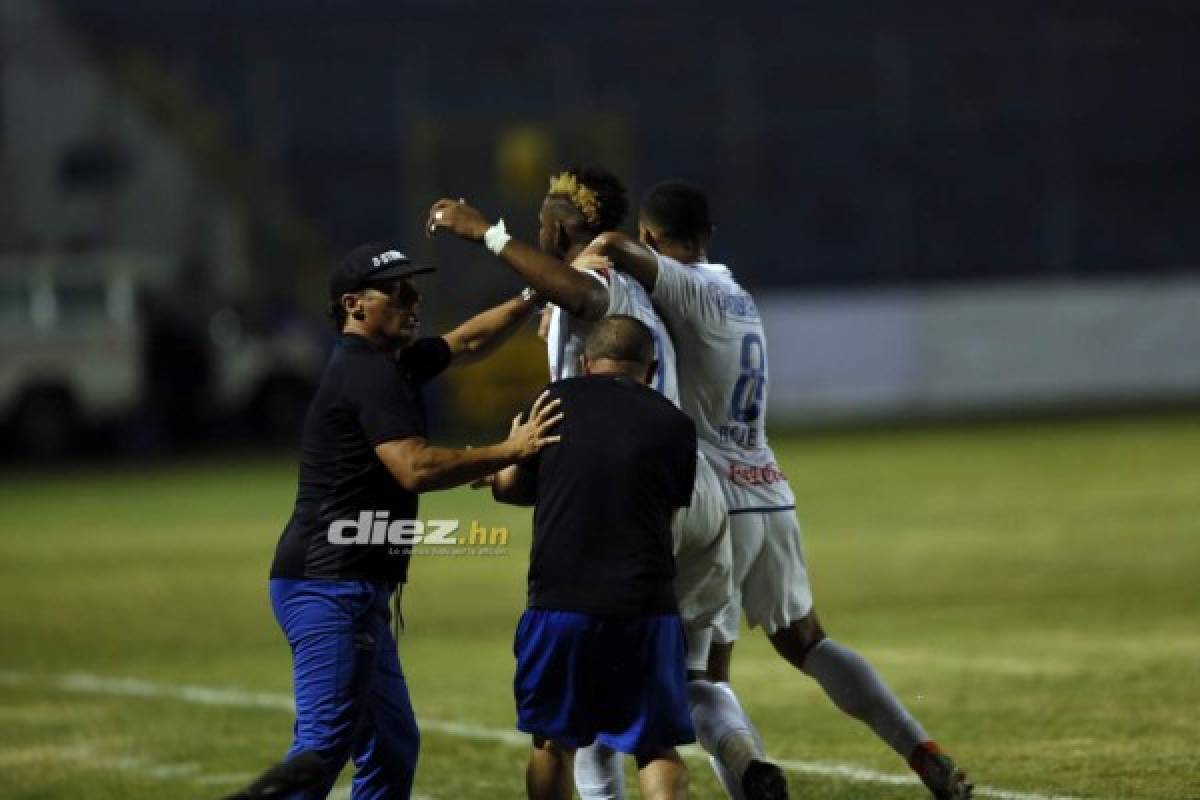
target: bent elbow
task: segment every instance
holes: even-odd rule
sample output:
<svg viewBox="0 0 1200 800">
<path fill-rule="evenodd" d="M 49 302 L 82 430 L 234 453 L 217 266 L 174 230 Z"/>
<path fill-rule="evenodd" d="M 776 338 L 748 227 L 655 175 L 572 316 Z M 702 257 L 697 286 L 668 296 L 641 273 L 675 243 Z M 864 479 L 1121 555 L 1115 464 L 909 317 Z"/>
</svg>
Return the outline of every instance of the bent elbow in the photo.
<svg viewBox="0 0 1200 800">
<path fill-rule="evenodd" d="M 406 491 L 413 493 L 420 493 L 426 490 L 427 486 L 420 476 L 413 474 L 408 474 L 403 476 L 397 476 L 396 480 L 399 486 Z"/>
<path fill-rule="evenodd" d="M 404 468 L 391 470 L 393 477 L 398 485 L 407 492 L 420 493 L 426 491 L 430 488 L 430 482 L 431 474 L 428 470 L 417 464 L 411 464 Z"/>
</svg>

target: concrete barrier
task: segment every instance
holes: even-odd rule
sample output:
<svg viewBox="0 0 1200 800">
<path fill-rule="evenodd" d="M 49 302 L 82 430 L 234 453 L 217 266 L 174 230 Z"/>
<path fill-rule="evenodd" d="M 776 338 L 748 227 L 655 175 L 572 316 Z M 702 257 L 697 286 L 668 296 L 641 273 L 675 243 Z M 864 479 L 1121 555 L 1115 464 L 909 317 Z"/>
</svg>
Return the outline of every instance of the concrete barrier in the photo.
<svg viewBox="0 0 1200 800">
<path fill-rule="evenodd" d="M 769 342 L 770 418 L 779 423 L 1024 410 L 1102 404 L 1200 399 L 1200 279 L 1172 279 L 1147 282 L 1009 285 L 963 289 L 849 293 L 757 293 Z"/>
</svg>

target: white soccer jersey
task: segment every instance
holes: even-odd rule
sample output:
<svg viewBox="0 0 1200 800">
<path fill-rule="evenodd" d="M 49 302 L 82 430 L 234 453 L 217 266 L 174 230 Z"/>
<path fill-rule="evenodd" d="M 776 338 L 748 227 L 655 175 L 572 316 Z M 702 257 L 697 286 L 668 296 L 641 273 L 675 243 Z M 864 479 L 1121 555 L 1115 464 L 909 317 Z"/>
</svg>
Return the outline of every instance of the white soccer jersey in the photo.
<svg viewBox="0 0 1200 800">
<path fill-rule="evenodd" d="M 675 590 L 687 638 L 689 669 L 702 670 L 706 667 L 712 625 L 730 614 L 728 608 L 733 596 L 733 558 L 724 495 L 716 469 L 706 460 L 701 440 L 696 467 L 696 483 L 691 505 L 677 516 L 672 527 L 677 570 Z M 668 330 L 643 287 L 627 274 L 605 269 L 587 272 L 607 287 L 610 301 L 605 316 L 620 314 L 634 317 L 647 325 L 654 339 L 658 368 L 650 385 L 679 407 L 680 401 L 675 348 Z M 557 306 L 552 306 L 552 315 L 547 340 L 551 379 L 558 380 L 581 374 L 583 343 L 593 323 L 570 316 Z"/>
<path fill-rule="evenodd" d="M 794 496 L 768 445 L 765 428 L 767 406 L 768 368 L 766 341 L 762 322 L 752 297 L 735 280 L 725 265 L 704 263 L 687 266 L 658 253 L 658 278 L 651 297 L 670 329 L 675 332 L 679 363 L 681 406 L 696 425 L 701 448 L 719 474 L 730 512 L 794 507 Z"/>
<path fill-rule="evenodd" d="M 658 367 L 650 385 L 676 405 L 680 405 L 675 349 L 668 331 L 643 287 L 627 275 L 607 269 L 584 270 L 608 288 L 609 304 L 604 316 L 629 315 L 645 323 L 653 336 Z M 557 306 L 553 306 L 550 327 L 547 339 L 549 366 L 552 380 L 558 380 L 582 374 L 581 358 L 584 340 L 591 327 L 591 323 L 568 315 Z"/>
</svg>

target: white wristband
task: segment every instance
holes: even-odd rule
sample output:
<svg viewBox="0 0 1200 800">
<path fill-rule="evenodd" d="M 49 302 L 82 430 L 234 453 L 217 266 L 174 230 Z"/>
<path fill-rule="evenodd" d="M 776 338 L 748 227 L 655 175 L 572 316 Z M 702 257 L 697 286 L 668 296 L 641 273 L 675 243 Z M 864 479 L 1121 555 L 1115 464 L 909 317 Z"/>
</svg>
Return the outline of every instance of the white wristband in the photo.
<svg viewBox="0 0 1200 800">
<path fill-rule="evenodd" d="M 485 246 L 494 254 L 498 256 L 512 237 L 507 233 L 503 219 L 500 219 L 485 232 L 483 239 Z"/>
</svg>

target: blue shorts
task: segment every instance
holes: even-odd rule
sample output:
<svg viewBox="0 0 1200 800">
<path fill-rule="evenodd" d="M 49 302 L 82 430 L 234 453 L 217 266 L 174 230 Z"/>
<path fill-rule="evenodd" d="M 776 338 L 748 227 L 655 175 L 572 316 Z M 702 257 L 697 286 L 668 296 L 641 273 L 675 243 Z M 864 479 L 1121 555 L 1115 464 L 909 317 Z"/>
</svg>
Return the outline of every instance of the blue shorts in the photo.
<svg viewBox="0 0 1200 800">
<path fill-rule="evenodd" d="M 518 623 L 514 647 L 517 663 L 514 684 L 519 730 L 547 738 L 566 748 L 584 747 L 598 741 L 623 753 L 644 754 L 696 741 L 688 707 L 684 630 L 678 614 L 614 619 L 567 611 L 527 609 Z"/>
</svg>

